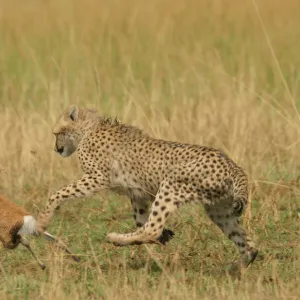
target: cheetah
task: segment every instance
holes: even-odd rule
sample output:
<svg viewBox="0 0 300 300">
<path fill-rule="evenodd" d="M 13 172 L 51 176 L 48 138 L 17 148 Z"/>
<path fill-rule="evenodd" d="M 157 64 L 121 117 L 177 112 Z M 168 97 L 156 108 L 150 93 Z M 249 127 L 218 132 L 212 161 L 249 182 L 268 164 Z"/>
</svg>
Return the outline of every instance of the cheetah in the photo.
<svg viewBox="0 0 300 300">
<path fill-rule="evenodd" d="M 64 187 L 51 195 L 43 210 L 39 213 L 37 221 L 37 230 L 41 233 L 45 231 L 53 216 L 55 210 L 68 200 L 74 198 L 89 197 L 105 189 L 128 197 L 131 201 L 136 228 L 135 232 L 125 234 L 111 233 L 107 235 L 108 242 L 121 246 L 148 243 L 155 243 L 164 244 L 172 238 L 174 233 L 170 230 L 164 228 L 167 218 L 176 210 L 184 204 L 191 203 L 202 204 L 209 217 L 237 247 L 240 253 L 239 266 L 246 268 L 255 260 L 258 252 L 253 242 L 240 225 L 240 218 L 247 206 L 248 198 L 248 181 L 245 172 L 222 151 L 214 148 L 153 138 L 137 127 L 122 123 L 115 119 L 103 117 L 98 114 L 97 110 L 81 108 L 71 104 L 61 115 L 53 128 L 53 133 L 56 138 L 55 151 L 63 157 L 67 157 L 73 154 L 76 150 L 80 165 L 84 173 L 82 178 Z"/>
</svg>

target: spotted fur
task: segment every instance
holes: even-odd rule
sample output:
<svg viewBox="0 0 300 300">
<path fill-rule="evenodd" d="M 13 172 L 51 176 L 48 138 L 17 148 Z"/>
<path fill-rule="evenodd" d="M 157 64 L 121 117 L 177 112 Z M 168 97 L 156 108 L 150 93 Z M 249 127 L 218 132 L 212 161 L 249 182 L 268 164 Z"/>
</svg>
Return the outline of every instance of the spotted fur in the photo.
<svg viewBox="0 0 300 300">
<path fill-rule="evenodd" d="M 173 212 L 186 203 L 197 203 L 202 204 L 210 218 L 240 250 L 242 264 L 247 267 L 256 257 L 257 251 L 253 243 L 239 223 L 239 218 L 247 206 L 248 194 L 248 182 L 244 171 L 225 154 L 219 150 L 203 146 L 173 142 L 151 137 L 136 127 L 120 123 L 116 120 L 100 117 L 95 110 L 82 109 L 72 105 L 62 114 L 54 128 L 53 132 L 56 137 L 55 151 L 65 157 L 70 155 L 77 150 L 78 157 L 84 174 L 82 178 L 61 189 L 52 195 L 48 201 L 44 210 L 39 214 L 37 227 L 40 232 L 44 231 L 50 221 L 55 210 L 63 203 L 71 198 L 88 197 L 106 189 L 128 196 L 131 200 L 134 218 L 137 228 L 135 232 L 126 234 L 112 233 L 108 234 L 108 240 L 117 245 L 125 245 L 158 242 L 165 243 L 173 237 L 173 232 L 164 228 L 166 220 Z"/>
</svg>

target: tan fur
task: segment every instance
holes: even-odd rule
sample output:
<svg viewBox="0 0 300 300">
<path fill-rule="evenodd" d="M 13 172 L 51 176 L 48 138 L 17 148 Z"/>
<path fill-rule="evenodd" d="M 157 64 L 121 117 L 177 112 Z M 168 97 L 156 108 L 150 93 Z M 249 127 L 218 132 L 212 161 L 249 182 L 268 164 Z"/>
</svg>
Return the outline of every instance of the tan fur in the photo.
<svg viewBox="0 0 300 300">
<path fill-rule="evenodd" d="M 95 194 L 104 189 L 110 190 L 129 197 L 131 201 L 137 229 L 134 233 L 123 234 L 113 233 L 108 235 L 109 242 L 119 245 L 125 245 L 156 242 L 164 243 L 172 238 L 173 232 L 164 228 L 165 223 L 170 214 L 184 204 L 189 203 L 199 203 L 203 205 L 211 220 L 233 241 L 240 251 L 243 264 L 247 266 L 254 260 L 257 254 L 254 244 L 239 224 L 239 219 L 248 204 L 248 180 L 244 171 L 224 153 L 220 150 L 204 146 L 181 143 L 153 138 L 136 127 L 120 123 L 119 121 L 99 116 L 94 110 L 87 110 L 71 105 L 62 114 L 55 125 L 53 132 L 56 137 L 55 150 L 64 157 L 69 156 L 76 151 L 84 174 L 82 178 L 52 194 L 44 210 L 39 214 L 37 226 L 38 231 L 43 232 L 51 220 L 54 212 L 62 203 L 72 198 L 88 197 Z"/>
<path fill-rule="evenodd" d="M 10 201 L 4 196 L 0 194 L 0 240 L 5 248 L 15 248 L 19 242 L 16 238 L 17 233 L 23 225 L 24 220 L 24 216 L 30 215 L 24 208 Z"/>
<path fill-rule="evenodd" d="M 18 231 L 23 227 L 24 223 L 24 217 L 29 216 L 33 219 L 31 215 L 28 213 L 24 207 L 20 206 L 15 203 L 10 201 L 4 196 L 0 194 L 0 241 L 3 245 L 4 248 L 15 249 L 20 243 L 24 245 L 32 254 L 42 268 L 44 269 L 45 265 L 38 259 L 32 250 L 29 241 Z M 67 246 L 60 241 L 58 239 L 47 232 L 45 232 L 45 237 L 58 243 L 58 245 L 70 254 L 71 254 L 74 260 L 78 261 L 78 258 L 74 255 L 71 252 L 67 247 Z"/>
</svg>

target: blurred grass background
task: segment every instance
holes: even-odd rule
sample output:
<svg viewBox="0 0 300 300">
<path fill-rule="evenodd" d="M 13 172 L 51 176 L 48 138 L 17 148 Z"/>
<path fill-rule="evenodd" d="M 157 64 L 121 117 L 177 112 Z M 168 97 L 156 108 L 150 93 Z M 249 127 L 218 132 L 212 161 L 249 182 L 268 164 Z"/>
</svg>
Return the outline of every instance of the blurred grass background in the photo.
<svg viewBox="0 0 300 300">
<path fill-rule="evenodd" d="M 113 299 L 117 297 L 132 299 L 208 299 L 212 298 L 225 299 L 296 299 L 300 297 L 298 282 L 300 273 L 299 258 L 300 209 L 299 192 L 299 135 L 300 3 L 296 0 L 242 0 L 197 0 L 158 1 L 130 0 L 126 1 L 32 0 L 0 0 L 0 191 L 35 214 L 44 204 L 50 193 L 80 176 L 81 172 L 75 156 L 64 160 L 53 152 L 54 140 L 51 130 L 56 119 L 70 102 L 85 107 L 96 107 L 104 115 L 117 116 L 121 121 L 138 126 L 158 138 L 201 144 L 222 148 L 246 170 L 251 182 L 250 207 L 243 222 L 262 250 L 258 261 L 250 268 L 242 282 L 236 283 L 226 276 L 224 264 L 229 263 L 237 254 L 233 246 L 207 219 L 201 208 L 186 207 L 171 219 L 170 227 L 176 230 L 176 237 L 167 247 L 151 246 L 128 247 L 119 249 L 105 243 L 105 235 L 113 230 L 126 232 L 134 228 L 129 200 L 108 193 L 95 198 L 71 201 L 58 212 L 50 231 L 64 236 L 72 248 L 83 256 L 81 264 L 73 264 L 43 241 L 32 239 L 33 244 L 47 264 L 47 272 L 40 271 L 31 257 L 21 247 L 14 252 L 3 250 L 0 255 L 0 294 L 2 299 L 50 299 L 55 297 L 61 299 Z"/>
</svg>

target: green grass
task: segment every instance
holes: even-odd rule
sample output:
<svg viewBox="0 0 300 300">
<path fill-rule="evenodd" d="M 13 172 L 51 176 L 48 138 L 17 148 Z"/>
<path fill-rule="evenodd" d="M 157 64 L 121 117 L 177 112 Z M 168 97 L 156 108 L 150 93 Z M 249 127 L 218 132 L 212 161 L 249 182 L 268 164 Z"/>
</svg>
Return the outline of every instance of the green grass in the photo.
<svg viewBox="0 0 300 300">
<path fill-rule="evenodd" d="M 9 299 L 27 299 L 40 296 L 41 289 L 49 297 L 49 287 L 55 284 L 56 288 L 53 292 L 59 291 L 59 297 L 70 297 L 76 294 L 80 298 L 109 298 L 113 295 L 126 298 L 130 293 L 143 295 L 142 299 L 151 299 L 150 291 L 161 286 L 161 282 L 166 285 L 164 291 L 167 298 L 175 290 L 179 290 L 173 296 L 179 299 L 184 296 L 180 292 L 182 286 L 188 291 L 188 295 L 194 299 L 225 293 L 226 297 L 252 294 L 259 287 L 267 296 L 281 299 L 276 290 L 284 286 L 292 296 L 299 288 L 295 280 L 300 275 L 299 256 L 299 241 L 297 237 L 300 227 L 297 212 L 291 213 L 284 207 L 280 209 L 275 219 L 273 214 L 266 219 L 262 203 L 253 200 L 252 218 L 248 225 L 251 229 L 260 250 L 258 258 L 245 274 L 242 282 L 233 280 L 226 272 L 232 261 L 238 257 L 235 247 L 208 219 L 200 206 L 182 208 L 180 215 L 174 215 L 167 226 L 176 232 L 174 239 L 165 246 L 154 245 L 123 247 L 116 247 L 106 242 L 106 234 L 112 231 L 127 232 L 134 229 L 133 220 L 129 202 L 118 197 L 111 196 L 105 199 L 97 197 L 67 205 L 58 212 L 51 227 L 51 232 L 62 236 L 76 254 L 82 258 L 78 264 L 44 240 L 31 239 L 32 244 L 40 257 L 47 265 L 47 270 L 41 270 L 29 253 L 21 246 L 14 252 L 6 251 L 1 261 L 2 269 L 1 289 Z"/>
</svg>

